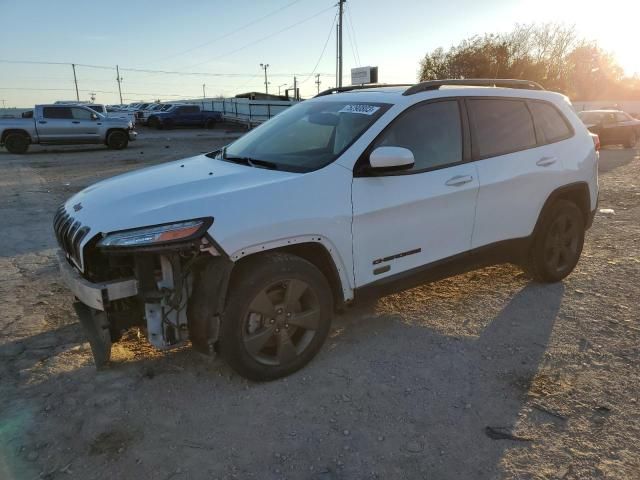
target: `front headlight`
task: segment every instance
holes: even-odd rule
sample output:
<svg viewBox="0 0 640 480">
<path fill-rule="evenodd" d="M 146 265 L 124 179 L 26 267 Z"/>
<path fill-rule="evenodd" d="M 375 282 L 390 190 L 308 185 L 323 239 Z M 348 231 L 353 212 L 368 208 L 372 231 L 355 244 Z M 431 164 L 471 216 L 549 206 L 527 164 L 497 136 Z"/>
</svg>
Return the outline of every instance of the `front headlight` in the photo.
<svg viewBox="0 0 640 480">
<path fill-rule="evenodd" d="M 185 242 L 197 239 L 202 237 L 214 220 L 210 218 L 203 218 L 192 220 L 139 228 L 110 233 L 105 236 L 98 242 L 97 247 L 109 249 L 158 246 Z"/>
</svg>

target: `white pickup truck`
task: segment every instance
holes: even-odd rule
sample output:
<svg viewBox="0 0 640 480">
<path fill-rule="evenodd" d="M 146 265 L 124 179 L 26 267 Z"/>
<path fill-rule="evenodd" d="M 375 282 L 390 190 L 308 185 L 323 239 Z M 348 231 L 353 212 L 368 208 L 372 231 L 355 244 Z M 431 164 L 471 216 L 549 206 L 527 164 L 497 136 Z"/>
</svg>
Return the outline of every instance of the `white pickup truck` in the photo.
<svg viewBox="0 0 640 480">
<path fill-rule="evenodd" d="M 136 139 L 137 134 L 134 130 L 133 123 L 125 118 L 110 118 L 100 114 L 86 106 L 53 104 L 54 105 L 36 105 L 31 115 L 23 115 L 23 118 L 5 119 L 0 119 L 0 146 L 4 146 L 9 152 L 16 154 L 25 154 L 31 144 L 54 145 L 89 144 L 104 144 L 113 149 L 123 149 L 127 147 L 129 141 Z"/>
</svg>

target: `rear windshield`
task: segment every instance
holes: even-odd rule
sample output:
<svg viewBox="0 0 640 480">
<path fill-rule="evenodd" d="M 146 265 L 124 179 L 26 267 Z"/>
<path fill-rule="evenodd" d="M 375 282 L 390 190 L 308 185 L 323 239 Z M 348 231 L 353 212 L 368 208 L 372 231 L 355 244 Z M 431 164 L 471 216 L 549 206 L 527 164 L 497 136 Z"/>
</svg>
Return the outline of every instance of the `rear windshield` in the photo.
<svg viewBox="0 0 640 480">
<path fill-rule="evenodd" d="M 380 103 L 367 103 L 323 101 L 319 102 L 304 102 L 289 108 L 237 140 L 226 149 L 225 156 L 270 162 L 280 169 L 290 171 L 304 172 L 318 169 L 332 162 L 365 132 L 391 105 Z"/>
</svg>

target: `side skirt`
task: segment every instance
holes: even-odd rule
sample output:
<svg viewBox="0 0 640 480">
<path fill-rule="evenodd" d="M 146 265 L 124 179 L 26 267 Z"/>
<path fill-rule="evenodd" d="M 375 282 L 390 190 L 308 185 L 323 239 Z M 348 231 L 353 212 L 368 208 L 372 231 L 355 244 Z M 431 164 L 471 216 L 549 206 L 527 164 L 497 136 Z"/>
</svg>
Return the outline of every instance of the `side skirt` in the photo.
<svg viewBox="0 0 640 480">
<path fill-rule="evenodd" d="M 378 280 L 355 289 L 354 301 L 366 300 L 400 292 L 418 286 L 493 265 L 508 263 L 521 264 L 524 260 L 532 241 L 532 236 L 499 242 L 456 255 Z"/>
</svg>

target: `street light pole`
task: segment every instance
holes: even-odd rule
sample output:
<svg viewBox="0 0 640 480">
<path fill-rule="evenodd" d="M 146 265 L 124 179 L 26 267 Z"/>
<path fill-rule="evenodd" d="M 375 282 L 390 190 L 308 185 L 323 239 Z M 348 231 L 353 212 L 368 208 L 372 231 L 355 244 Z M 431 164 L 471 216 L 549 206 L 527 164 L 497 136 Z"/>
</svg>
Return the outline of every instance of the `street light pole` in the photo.
<svg viewBox="0 0 640 480">
<path fill-rule="evenodd" d="M 265 94 L 268 94 L 268 85 L 267 70 L 269 66 L 269 64 L 262 64 L 261 62 L 260 66 L 264 71 L 265 82 L 264 80 L 265 87 Z"/>
</svg>

